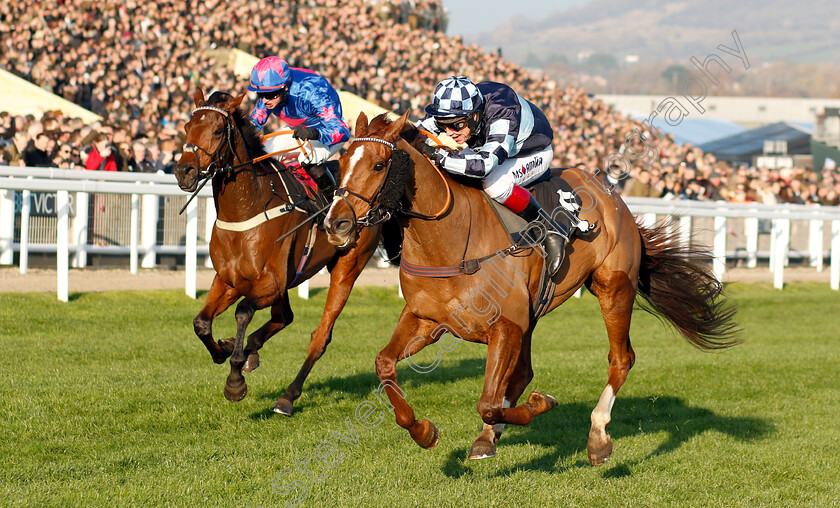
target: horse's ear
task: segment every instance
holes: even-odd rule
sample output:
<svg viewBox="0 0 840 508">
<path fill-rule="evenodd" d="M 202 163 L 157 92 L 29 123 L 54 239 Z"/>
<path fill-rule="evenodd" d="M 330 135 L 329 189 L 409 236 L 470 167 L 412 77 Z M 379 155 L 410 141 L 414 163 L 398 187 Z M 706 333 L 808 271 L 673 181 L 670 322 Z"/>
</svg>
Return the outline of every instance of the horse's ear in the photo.
<svg viewBox="0 0 840 508">
<path fill-rule="evenodd" d="M 368 119 L 364 112 L 360 112 L 357 118 L 354 133 L 354 137 L 359 137 L 366 133 L 366 130 L 368 126 Z"/>
<path fill-rule="evenodd" d="M 238 108 L 245 96 L 245 92 L 239 96 L 228 101 L 226 105 L 225 104 L 225 109 L 229 112 L 233 112 Z"/>
<path fill-rule="evenodd" d="M 205 101 L 204 95 L 202 90 L 200 89 L 202 88 L 197 88 L 195 93 L 194 96 L 194 102 L 196 107 L 200 107 L 204 105 Z"/>
<path fill-rule="evenodd" d="M 407 109 L 405 113 L 391 124 L 388 128 L 384 135 L 385 138 L 391 141 L 395 140 L 404 126 L 407 120 L 411 110 Z"/>
</svg>

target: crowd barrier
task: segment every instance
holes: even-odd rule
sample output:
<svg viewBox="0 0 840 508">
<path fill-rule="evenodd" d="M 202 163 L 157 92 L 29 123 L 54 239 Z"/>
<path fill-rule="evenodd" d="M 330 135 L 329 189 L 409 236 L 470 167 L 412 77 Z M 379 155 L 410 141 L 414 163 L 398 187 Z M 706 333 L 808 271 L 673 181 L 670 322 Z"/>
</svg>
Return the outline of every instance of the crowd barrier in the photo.
<svg viewBox="0 0 840 508">
<path fill-rule="evenodd" d="M 188 206 L 184 215 L 177 214 L 189 197 L 178 187 L 172 174 L 116 173 L 0 166 L 0 266 L 18 264 L 22 274 L 27 272 L 29 252 L 55 253 L 58 282 L 58 298 L 67 302 L 69 294 L 67 275 L 70 267 L 87 267 L 89 254 L 128 256 L 130 272 L 135 275 L 140 268 L 154 268 L 161 255 L 184 256 L 185 292 L 192 297 L 196 297 L 196 274 L 200 260 L 210 268 L 208 243 L 216 216 L 210 187 L 205 187 Z M 721 279 L 729 263 L 752 268 L 766 260 L 774 278 L 774 287 L 781 289 L 784 284 L 784 268 L 794 259 L 806 262 L 816 270 L 824 270 L 825 258 L 829 259 L 831 289 L 840 289 L 840 208 L 803 205 L 684 201 L 647 198 L 625 198 L 626 205 L 646 224 L 653 224 L 659 217 L 674 217 L 671 227 L 678 228 L 685 241 L 710 245 L 715 255 L 713 271 Z M 300 288 L 302 297 L 308 295 L 308 284 Z"/>
</svg>

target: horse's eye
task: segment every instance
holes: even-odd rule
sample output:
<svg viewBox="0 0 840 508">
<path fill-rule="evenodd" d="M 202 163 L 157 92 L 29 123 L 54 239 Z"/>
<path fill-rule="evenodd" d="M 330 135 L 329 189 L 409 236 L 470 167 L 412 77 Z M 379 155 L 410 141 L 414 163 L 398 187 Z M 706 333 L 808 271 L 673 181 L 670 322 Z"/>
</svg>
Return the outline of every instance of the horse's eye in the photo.
<svg viewBox="0 0 840 508">
<path fill-rule="evenodd" d="M 375 172 L 381 172 L 385 167 L 385 163 L 381 162 L 379 162 L 374 165 L 373 170 Z"/>
<path fill-rule="evenodd" d="M 215 136 L 220 136 L 224 133 L 224 129 L 223 128 L 219 128 L 215 130 L 214 133 Z"/>
</svg>

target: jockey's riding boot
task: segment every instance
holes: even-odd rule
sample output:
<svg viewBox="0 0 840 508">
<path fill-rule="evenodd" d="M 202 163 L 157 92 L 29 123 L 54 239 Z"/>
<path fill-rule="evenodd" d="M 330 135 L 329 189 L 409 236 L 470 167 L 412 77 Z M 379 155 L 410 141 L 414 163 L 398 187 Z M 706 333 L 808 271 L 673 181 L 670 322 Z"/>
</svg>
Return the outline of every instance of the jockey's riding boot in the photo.
<svg viewBox="0 0 840 508">
<path fill-rule="evenodd" d="M 336 187 L 336 183 L 331 172 L 327 167 L 327 162 L 315 165 L 307 166 L 303 167 L 315 182 L 328 201 L 332 199 Z"/>
<path fill-rule="evenodd" d="M 326 170 L 323 174 L 315 178 L 313 178 L 320 189 L 328 201 L 332 199 L 334 191 L 336 190 L 336 184 L 330 172 Z"/>
<path fill-rule="evenodd" d="M 529 202 L 525 207 L 518 215 L 530 223 L 535 221 L 540 223 L 545 227 L 546 231 L 543 243 L 546 253 L 546 263 L 550 276 L 553 277 L 559 270 L 565 256 L 565 247 L 570 235 L 571 224 L 567 224 L 568 219 L 562 212 L 554 220 L 549 216 L 537 201 L 535 197 L 530 196 Z"/>
</svg>

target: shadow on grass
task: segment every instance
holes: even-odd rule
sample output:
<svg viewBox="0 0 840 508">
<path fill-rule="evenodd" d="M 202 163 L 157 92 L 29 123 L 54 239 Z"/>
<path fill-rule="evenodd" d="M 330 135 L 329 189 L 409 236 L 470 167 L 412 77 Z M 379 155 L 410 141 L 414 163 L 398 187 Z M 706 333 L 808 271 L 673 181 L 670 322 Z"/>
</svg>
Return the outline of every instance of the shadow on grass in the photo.
<svg viewBox="0 0 840 508">
<path fill-rule="evenodd" d="M 402 389 L 409 393 L 418 386 L 430 383 L 450 383 L 463 379 L 483 377 L 486 361 L 482 358 L 472 358 L 461 360 L 451 365 L 440 365 L 432 372 L 425 374 L 416 373 L 407 367 L 398 367 L 398 381 Z M 366 397 L 381 384 L 371 365 L 370 371 L 346 376 L 333 376 L 325 380 L 320 381 L 306 382 L 303 388 L 304 393 L 324 395 L 333 393 L 361 397 Z M 259 399 L 275 401 L 285 393 L 285 389 L 266 392 L 259 395 Z M 258 420 L 264 419 L 269 411 L 258 411 L 250 416 L 253 420 Z M 295 415 L 305 410 L 295 402 Z"/>
<path fill-rule="evenodd" d="M 728 435 L 739 441 L 751 441 L 763 438 L 771 433 L 774 427 L 769 421 L 760 418 L 719 416 L 707 409 L 689 406 L 677 397 L 638 398 L 618 399 L 613 412 L 613 419 L 607 428 L 616 448 L 611 459 L 603 473 L 603 478 L 618 478 L 631 476 L 634 467 L 645 460 L 672 452 L 694 437 L 712 431 Z M 517 471 L 538 470 L 552 472 L 561 472 L 572 468 L 591 467 L 587 460 L 580 460 L 570 467 L 558 466 L 568 458 L 578 455 L 585 455 L 591 412 L 594 407 L 583 403 L 558 404 L 552 411 L 539 417 L 521 431 L 509 434 L 510 426 L 498 443 L 497 454 L 504 455 L 506 445 L 517 444 L 530 444 L 554 449 L 529 461 L 509 466 L 497 472 L 494 476 L 505 477 Z M 621 439 L 646 433 L 665 433 L 668 437 L 642 459 L 621 461 Z M 472 474 L 472 470 L 467 464 L 468 447 L 453 450 L 442 469 L 447 476 L 457 478 Z"/>
</svg>

